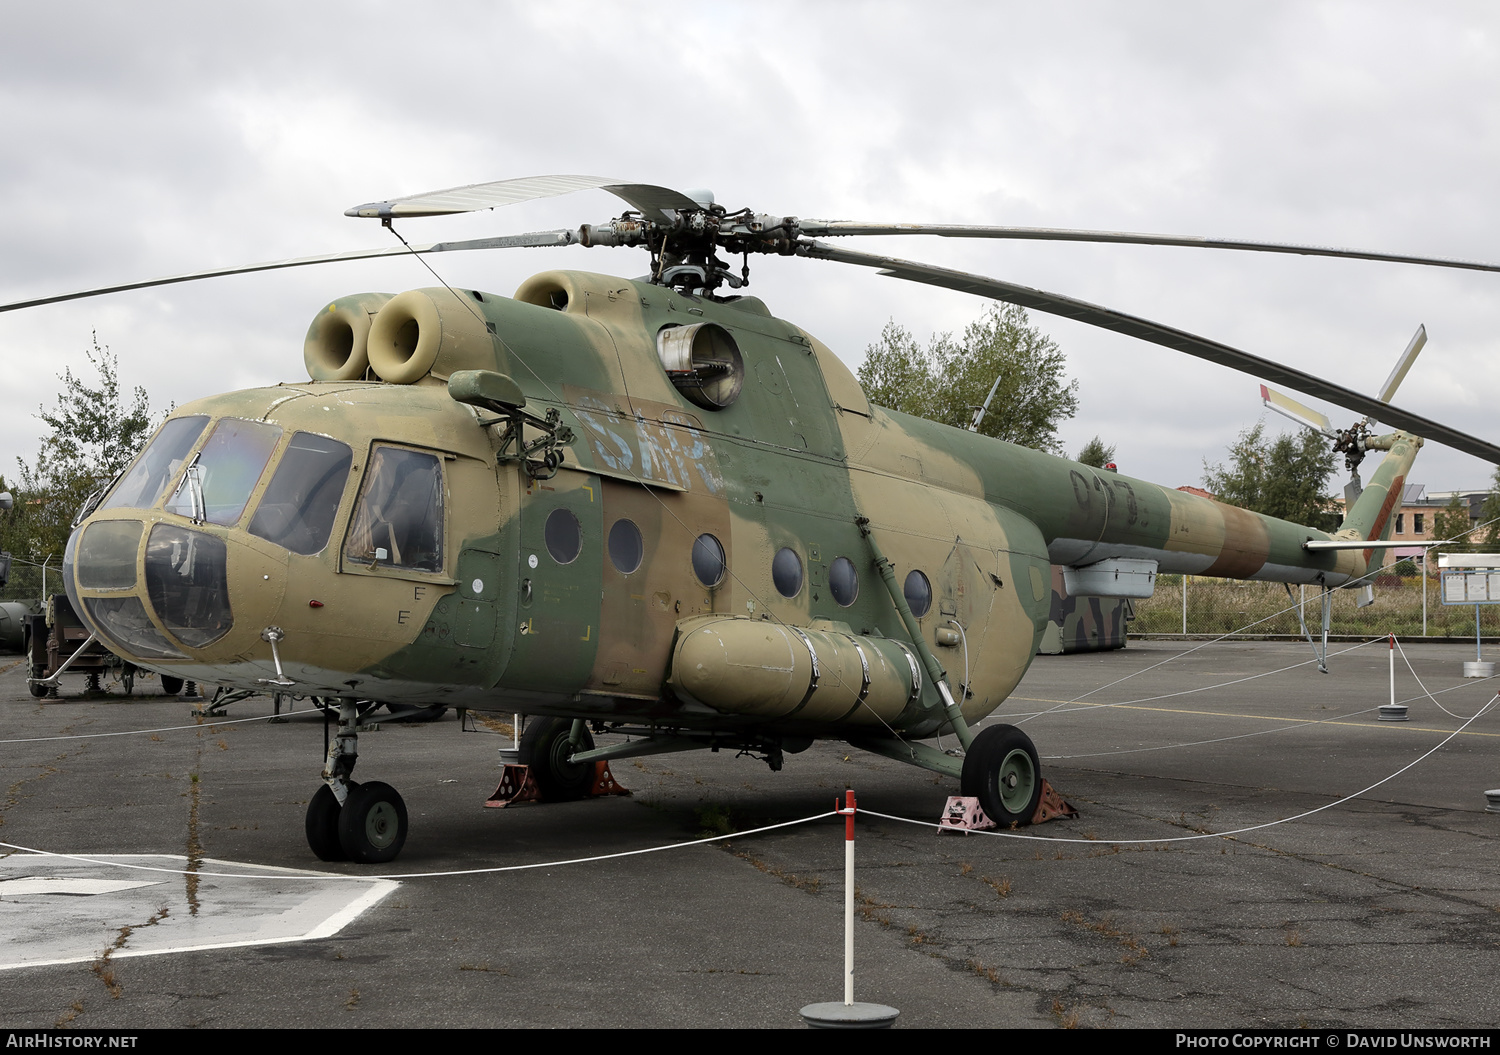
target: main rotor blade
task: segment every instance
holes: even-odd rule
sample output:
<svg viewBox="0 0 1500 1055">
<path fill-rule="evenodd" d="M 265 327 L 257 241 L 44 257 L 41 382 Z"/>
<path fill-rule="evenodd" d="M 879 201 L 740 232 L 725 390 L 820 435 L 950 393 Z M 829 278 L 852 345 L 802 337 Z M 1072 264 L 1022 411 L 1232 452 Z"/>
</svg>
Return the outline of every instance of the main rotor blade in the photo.
<svg viewBox="0 0 1500 1055">
<path fill-rule="evenodd" d="M 929 235 L 958 238 L 1016 239 L 1154 245 L 1265 252 L 1401 263 L 1492 272 L 1500 272 L 1500 263 L 1386 253 L 1358 249 L 1191 236 L 1177 236 L 1108 231 L 993 226 L 916 224 L 881 224 L 845 221 L 800 220 L 802 234 L 810 236 L 850 236 Z"/>
<path fill-rule="evenodd" d="M 402 246 L 352 251 L 207 270 L 94 288 L 58 295 L 0 304 L 0 312 L 88 298 L 111 293 L 194 281 L 216 277 L 343 261 L 405 255 L 493 248 L 562 246 L 577 243 L 579 239 L 577 231 L 565 229 L 519 235 L 425 244 L 410 247 Z"/>
<path fill-rule="evenodd" d="M 673 189 L 598 177 L 577 175 L 544 175 L 470 185 L 352 207 L 344 214 L 355 217 L 388 218 L 444 215 L 492 208 L 589 189 L 604 189 L 621 198 L 648 218 L 660 222 L 668 221 L 662 210 L 692 211 L 701 208 L 701 204 Z"/>
<path fill-rule="evenodd" d="M 1421 416 L 1384 403 L 1312 375 L 1192 333 L 1065 296 L 991 278 L 890 257 L 845 250 L 815 241 L 798 245 L 798 255 L 877 268 L 885 275 L 966 292 L 1069 318 L 1180 351 L 1322 399 L 1500 466 L 1500 447 Z"/>
</svg>

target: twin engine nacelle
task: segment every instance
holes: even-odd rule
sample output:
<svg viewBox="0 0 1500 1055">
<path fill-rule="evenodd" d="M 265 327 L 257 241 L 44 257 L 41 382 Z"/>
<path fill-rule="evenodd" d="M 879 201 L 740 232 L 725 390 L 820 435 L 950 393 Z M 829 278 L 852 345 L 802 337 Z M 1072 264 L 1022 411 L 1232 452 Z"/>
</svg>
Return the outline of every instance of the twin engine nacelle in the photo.
<svg viewBox="0 0 1500 1055">
<path fill-rule="evenodd" d="M 414 290 L 399 294 L 365 293 L 343 297 L 329 304 L 311 323 L 304 344 L 304 361 L 310 377 L 317 381 L 350 381 L 374 378 L 393 384 L 412 384 L 437 369 L 440 374 L 477 366 L 494 366 L 494 344 L 476 310 L 458 301 L 461 294 Z"/>
<path fill-rule="evenodd" d="M 494 327 L 511 325 L 507 312 L 551 308 L 557 321 L 578 310 L 589 290 L 577 275 L 550 272 L 527 280 L 512 301 L 474 291 L 431 288 L 397 294 L 365 293 L 338 298 L 318 314 L 308 329 L 303 353 L 309 376 L 316 381 L 378 380 L 393 384 L 412 384 L 430 375 L 443 380 L 464 369 L 506 372 L 510 364 Z M 658 362 L 670 382 L 690 403 L 713 412 L 734 405 L 743 387 L 746 364 L 734 335 L 718 322 L 663 322 L 654 336 Z M 590 345 L 574 319 L 561 327 L 580 349 Z M 522 330 L 535 330 L 538 320 L 532 319 Z M 643 322 L 631 319 L 638 333 Z"/>
</svg>

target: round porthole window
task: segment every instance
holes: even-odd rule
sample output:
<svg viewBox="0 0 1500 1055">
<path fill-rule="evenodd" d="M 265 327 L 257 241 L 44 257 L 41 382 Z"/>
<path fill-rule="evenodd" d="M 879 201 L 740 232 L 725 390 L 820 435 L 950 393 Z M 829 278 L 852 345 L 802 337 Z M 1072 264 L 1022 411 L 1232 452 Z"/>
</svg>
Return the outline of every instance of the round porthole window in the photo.
<svg viewBox="0 0 1500 1055">
<path fill-rule="evenodd" d="M 725 551 L 719 540 L 711 534 L 706 533 L 699 536 L 694 542 L 691 557 L 694 572 L 700 582 L 706 587 L 715 587 L 723 580 L 726 569 Z"/>
<path fill-rule="evenodd" d="M 784 547 L 778 551 L 773 559 L 772 572 L 773 583 L 776 589 L 783 597 L 793 598 L 800 592 L 803 581 L 803 568 L 801 560 L 797 553 L 790 548 Z"/>
<path fill-rule="evenodd" d="M 557 508 L 550 513 L 545 523 L 544 539 L 547 550 L 558 564 L 568 564 L 576 559 L 581 551 L 581 528 L 577 518 L 569 509 Z"/>
<path fill-rule="evenodd" d="M 631 520 L 622 518 L 614 523 L 608 537 L 608 551 L 611 562 L 618 571 L 628 575 L 639 568 L 643 558 L 643 542 L 641 532 Z"/>
<path fill-rule="evenodd" d="M 845 608 L 851 606 L 857 598 L 859 589 L 857 569 L 847 557 L 837 557 L 829 567 L 829 587 L 837 603 Z"/>
<path fill-rule="evenodd" d="M 930 582 L 923 572 L 914 569 L 906 576 L 903 589 L 905 599 L 914 617 L 921 618 L 931 609 L 932 593 Z"/>
</svg>

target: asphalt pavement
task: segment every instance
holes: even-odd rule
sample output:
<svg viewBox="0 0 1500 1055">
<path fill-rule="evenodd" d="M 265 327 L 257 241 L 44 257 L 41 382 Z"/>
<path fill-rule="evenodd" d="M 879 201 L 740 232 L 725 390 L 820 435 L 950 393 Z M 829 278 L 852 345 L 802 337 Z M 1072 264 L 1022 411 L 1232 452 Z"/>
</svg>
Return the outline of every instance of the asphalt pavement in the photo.
<svg viewBox="0 0 1500 1055">
<path fill-rule="evenodd" d="M 801 1005 L 842 998 L 843 823 L 827 815 L 846 786 L 856 790 L 861 810 L 933 822 L 957 782 L 827 742 L 787 759 L 783 772 L 729 753 L 660 755 L 614 765 L 631 796 L 497 810 L 482 807 L 496 781 L 501 732 L 462 730 L 452 714 L 429 724 L 386 724 L 360 737 L 358 778 L 397 786 L 410 810 L 410 835 L 401 858 L 385 866 L 322 865 L 306 849 L 302 818 L 322 761 L 323 723 L 303 702 L 285 722 L 196 722 L 189 704 L 138 681 L 136 696 L 85 697 L 77 678 L 54 700 L 32 700 L 18 666 L 0 672 L 0 842 L 69 855 L 146 855 L 162 873 L 52 862 L 0 849 L 0 920 L 11 940 L 0 963 L 0 1027 L 677 1027 L 799 1027 Z M 856 998 L 899 1008 L 899 1027 L 1468 1027 L 1497 1025 L 1500 901 L 1495 865 L 1500 815 L 1485 813 L 1485 789 L 1500 787 L 1500 706 L 1469 723 L 1500 685 L 1461 678 L 1473 646 L 1406 644 L 1415 676 L 1398 656 L 1396 693 L 1411 717 L 1401 724 L 1376 719 L 1390 692 L 1386 645 L 1333 645 L 1329 674 L 1318 674 L 1305 642 L 1135 643 L 1116 653 L 1042 657 L 993 721 L 1020 724 L 1036 742 L 1047 778 L 1082 816 L 998 836 L 957 836 L 863 812 L 857 824 Z M 811 821 L 722 843 L 562 864 L 805 818 Z M 256 698 L 232 706 L 229 719 L 265 719 L 272 701 Z M 344 908 L 310 896 L 311 884 L 349 890 Z M 395 887 L 301 875 L 402 876 Z M 206 877 L 218 871 L 269 875 L 261 880 Z"/>
</svg>

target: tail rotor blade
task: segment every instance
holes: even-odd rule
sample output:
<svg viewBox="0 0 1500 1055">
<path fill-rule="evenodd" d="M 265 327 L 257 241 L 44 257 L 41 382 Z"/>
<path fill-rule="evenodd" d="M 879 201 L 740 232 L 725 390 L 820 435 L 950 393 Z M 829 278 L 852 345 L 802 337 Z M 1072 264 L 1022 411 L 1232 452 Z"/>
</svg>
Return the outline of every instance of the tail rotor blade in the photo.
<svg viewBox="0 0 1500 1055">
<path fill-rule="evenodd" d="M 1267 408 L 1282 414 L 1303 426 L 1310 428 L 1331 438 L 1336 436 L 1331 423 L 1327 416 L 1306 406 L 1298 401 L 1262 384 L 1260 390 L 1263 403 Z"/>
<path fill-rule="evenodd" d="M 1389 403 L 1397 389 L 1408 373 L 1427 340 L 1425 325 L 1420 325 L 1390 375 L 1380 389 L 1377 397 L 1381 403 Z"/>
</svg>

